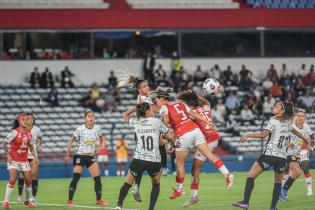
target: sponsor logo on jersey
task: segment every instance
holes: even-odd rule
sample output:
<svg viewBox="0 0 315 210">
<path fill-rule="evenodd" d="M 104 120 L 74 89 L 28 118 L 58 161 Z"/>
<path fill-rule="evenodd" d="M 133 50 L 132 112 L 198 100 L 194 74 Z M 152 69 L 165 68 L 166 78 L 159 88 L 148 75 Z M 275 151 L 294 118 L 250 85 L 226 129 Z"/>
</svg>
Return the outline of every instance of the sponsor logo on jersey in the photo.
<svg viewBox="0 0 315 210">
<path fill-rule="evenodd" d="M 94 145 L 95 142 L 93 140 L 87 139 L 89 140 L 85 140 L 84 143 L 86 145 Z"/>
</svg>

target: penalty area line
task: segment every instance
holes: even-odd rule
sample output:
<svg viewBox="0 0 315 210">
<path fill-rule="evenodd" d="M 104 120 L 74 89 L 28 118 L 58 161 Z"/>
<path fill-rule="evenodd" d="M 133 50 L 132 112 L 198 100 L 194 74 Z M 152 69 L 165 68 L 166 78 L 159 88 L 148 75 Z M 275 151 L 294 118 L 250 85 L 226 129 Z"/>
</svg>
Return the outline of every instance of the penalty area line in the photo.
<svg viewBox="0 0 315 210">
<path fill-rule="evenodd" d="M 106 209 L 115 210 L 115 207 L 103 206 L 92 206 L 78 205 L 74 205 L 71 207 L 68 208 L 80 208 L 97 209 Z M 67 207 L 67 205 L 63 204 L 54 204 L 44 203 L 40 203 L 36 206 L 40 207 L 41 206 L 48 206 L 63 207 Z M 126 208 L 122 208 L 122 210 L 140 210 L 138 209 L 132 209 Z M 21 204 L 22 206 L 22 203 L 16 202 L 9 202 L 12 204 Z M 3 203 L 3 201 L 0 202 Z"/>
</svg>

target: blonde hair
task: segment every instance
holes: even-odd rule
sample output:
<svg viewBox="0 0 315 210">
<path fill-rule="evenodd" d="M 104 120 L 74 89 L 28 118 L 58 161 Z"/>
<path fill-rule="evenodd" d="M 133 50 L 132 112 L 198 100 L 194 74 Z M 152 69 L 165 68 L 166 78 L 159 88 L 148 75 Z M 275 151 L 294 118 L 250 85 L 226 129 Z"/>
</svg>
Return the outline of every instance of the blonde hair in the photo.
<svg viewBox="0 0 315 210">
<path fill-rule="evenodd" d="M 140 83 L 145 82 L 147 81 L 143 79 L 133 75 L 126 70 L 124 69 L 120 69 L 122 70 L 117 70 L 117 76 L 118 82 L 117 86 L 118 88 L 128 86 L 126 87 L 138 89 L 140 84 Z"/>
</svg>

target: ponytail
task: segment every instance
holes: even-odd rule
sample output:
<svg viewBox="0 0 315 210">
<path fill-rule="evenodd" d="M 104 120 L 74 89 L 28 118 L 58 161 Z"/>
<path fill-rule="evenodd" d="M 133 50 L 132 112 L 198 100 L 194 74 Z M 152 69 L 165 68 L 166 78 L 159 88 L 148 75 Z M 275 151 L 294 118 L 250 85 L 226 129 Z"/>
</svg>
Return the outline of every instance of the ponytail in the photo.
<svg viewBox="0 0 315 210">
<path fill-rule="evenodd" d="M 145 79 L 139 78 L 131 74 L 124 70 L 118 70 L 117 79 L 118 77 L 118 83 L 117 88 L 126 86 L 130 88 L 138 89 L 141 83 L 146 81 Z"/>
</svg>

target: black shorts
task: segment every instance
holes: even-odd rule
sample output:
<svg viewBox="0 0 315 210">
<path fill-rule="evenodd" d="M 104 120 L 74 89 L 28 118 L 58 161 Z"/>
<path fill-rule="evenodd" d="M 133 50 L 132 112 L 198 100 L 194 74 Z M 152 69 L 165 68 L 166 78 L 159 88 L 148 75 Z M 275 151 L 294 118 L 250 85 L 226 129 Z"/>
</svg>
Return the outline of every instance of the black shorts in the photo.
<svg viewBox="0 0 315 210">
<path fill-rule="evenodd" d="M 291 156 L 287 156 L 287 162 L 288 166 L 291 162 L 295 162 L 300 163 L 300 158 L 293 155 L 289 155 Z"/>
<path fill-rule="evenodd" d="M 144 171 L 147 171 L 150 176 L 153 177 L 157 175 L 161 170 L 162 166 L 161 162 L 154 162 L 141 160 L 137 159 L 133 159 L 131 163 L 129 168 L 132 175 L 135 177 L 141 174 L 143 174 Z"/>
<path fill-rule="evenodd" d="M 267 170 L 271 167 L 273 167 L 273 169 L 276 173 L 280 174 L 283 173 L 286 168 L 287 163 L 287 159 L 286 158 L 274 157 L 276 156 L 261 155 L 258 159 L 257 161 L 260 166 L 263 170 Z"/>
<path fill-rule="evenodd" d="M 94 156 L 80 155 L 74 155 L 73 158 L 73 165 L 78 165 L 84 167 L 85 165 L 88 169 L 95 161 L 96 163 L 96 158 Z"/>
</svg>

